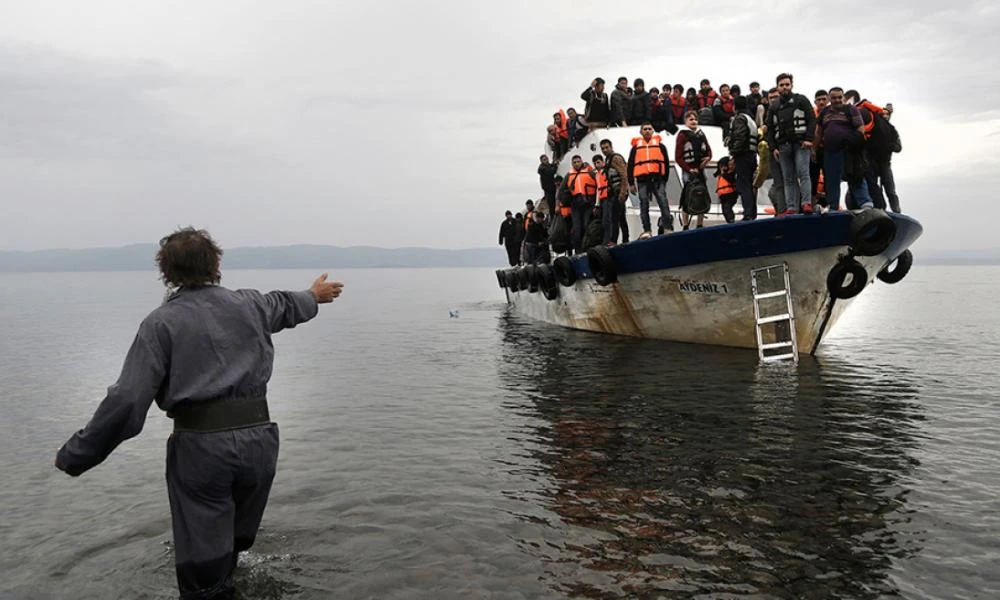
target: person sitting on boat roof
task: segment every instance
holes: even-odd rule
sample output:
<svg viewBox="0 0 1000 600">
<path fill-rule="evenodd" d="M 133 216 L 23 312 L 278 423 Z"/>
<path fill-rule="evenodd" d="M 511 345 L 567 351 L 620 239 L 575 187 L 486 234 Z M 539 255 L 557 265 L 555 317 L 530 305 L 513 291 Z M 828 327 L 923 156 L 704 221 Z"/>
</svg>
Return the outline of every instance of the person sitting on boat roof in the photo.
<svg viewBox="0 0 1000 600">
<path fill-rule="evenodd" d="M 629 126 L 640 125 L 645 122 L 652 122 L 652 99 L 650 93 L 646 92 L 643 78 L 637 78 L 634 82 L 634 93 L 630 99 L 631 106 L 630 115 L 628 121 Z"/>
<path fill-rule="evenodd" d="M 552 154 L 554 162 L 558 162 L 561 157 L 560 150 L 561 152 L 561 142 L 557 125 L 552 124 L 547 127 L 546 146 Z"/>
<path fill-rule="evenodd" d="M 603 222 L 605 226 L 605 244 L 617 244 L 619 228 L 622 233 L 622 243 L 627 243 L 629 234 L 626 216 L 626 204 L 628 200 L 628 187 L 624 179 L 628 171 L 627 163 L 623 156 L 614 151 L 612 142 L 607 138 L 600 141 L 600 148 L 605 160 L 605 173 L 609 180 L 609 199 L 613 200 L 613 207 L 616 213 L 610 226 L 607 220 Z M 610 232 L 606 227 L 611 226 Z"/>
<path fill-rule="evenodd" d="M 661 216 L 671 229 L 670 211 L 665 187 L 669 176 L 669 160 L 666 148 L 663 144 L 659 135 L 655 135 L 652 123 L 642 123 L 640 130 L 641 137 L 632 139 L 632 147 L 628 161 L 627 175 L 630 191 L 638 194 L 640 201 L 640 215 L 643 231 L 639 239 L 646 239 L 652 235 L 649 213 L 650 196 L 654 197 L 660 209 Z"/>
<path fill-rule="evenodd" d="M 573 155 L 572 160 L 572 168 L 566 179 L 566 186 L 570 190 L 571 198 L 572 237 L 574 250 L 579 253 L 582 249 L 582 241 L 585 230 L 590 221 L 596 200 L 597 184 L 594 171 L 583 161 L 581 155 Z"/>
<path fill-rule="evenodd" d="M 631 118 L 631 103 L 628 92 L 628 79 L 623 76 L 618 78 L 617 83 L 610 96 L 610 116 L 608 120 L 608 126 L 613 127 L 623 127 L 627 125 Z"/>
<path fill-rule="evenodd" d="M 571 107 L 567 109 L 567 128 L 570 145 L 575 148 L 581 139 L 588 133 L 588 128 L 587 124 L 581 116 Z"/>
<path fill-rule="evenodd" d="M 558 163 L 561 158 L 569 149 L 569 139 L 568 123 L 569 119 L 564 111 L 561 110 L 553 114 L 553 123 L 557 129 L 559 142 L 558 153 L 554 152 L 553 161 Z"/>
<path fill-rule="evenodd" d="M 548 157 L 544 154 L 540 156 L 540 163 L 537 171 L 544 196 L 544 200 L 549 213 L 555 212 L 555 199 L 556 185 L 554 180 L 557 169 L 557 165 L 549 161 Z"/>
<path fill-rule="evenodd" d="M 688 88 L 685 94 L 684 110 L 677 122 L 679 125 L 683 125 L 684 121 L 684 116 L 690 111 L 694 111 L 697 113 L 699 109 L 699 103 L 698 94 L 695 88 Z"/>
<path fill-rule="evenodd" d="M 700 83 L 700 90 L 697 95 L 698 101 L 698 108 L 710 108 L 715 105 L 715 101 L 718 97 L 718 93 L 713 90 L 709 79 L 703 79 Z"/>
<path fill-rule="evenodd" d="M 734 99 L 734 108 L 737 112 L 732 121 L 729 137 L 725 140 L 731 155 L 735 174 L 734 182 L 739 192 L 743 209 L 743 220 L 756 220 L 756 198 L 753 188 L 753 177 L 757 164 L 758 131 L 754 120 L 745 112 L 748 103 L 746 97 L 740 96 Z"/>
<path fill-rule="evenodd" d="M 723 157 L 718 160 L 716 172 L 714 174 L 716 178 L 716 192 L 719 199 L 725 221 L 732 224 L 735 220 L 735 214 L 733 209 L 740 194 L 736 191 L 735 162 L 728 157 Z"/>
<path fill-rule="evenodd" d="M 771 105 L 767 114 L 768 132 L 768 141 L 773 153 L 781 164 L 781 169 L 784 179 L 786 210 L 783 214 L 812 213 L 811 194 L 812 189 L 809 166 L 816 125 L 816 119 L 811 102 L 805 96 L 793 92 L 793 76 L 788 73 L 782 73 L 776 77 L 779 96 L 778 102 Z"/>
<path fill-rule="evenodd" d="M 719 89 L 720 94 L 715 100 L 712 107 L 714 124 L 722 127 L 723 137 L 727 137 L 729 132 L 729 127 L 732 119 L 736 112 L 735 105 L 735 99 L 728 84 L 722 84 Z"/>
<path fill-rule="evenodd" d="M 704 167 L 711 161 L 712 151 L 705 133 L 700 129 L 698 115 L 695 111 L 690 111 L 685 116 L 686 129 L 681 130 L 677 136 L 675 151 L 675 162 L 682 168 L 682 182 L 685 187 L 696 178 L 705 181 Z M 688 229 L 690 222 L 690 216 L 686 210 L 686 193 L 682 191 L 681 210 L 681 217 L 683 229 Z M 697 221 L 697 226 L 702 228 L 704 215 L 699 213 Z"/>
<path fill-rule="evenodd" d="M 516 230 L 520 228 L 520 224 L 513 216 L 510 210 L 505 212 L 505 218 L 500 227 L 498 240 L 500 245 L 505 246 L 510 266 L 516 266 L 519 261 L 519 245 L 518 236 Z"/>
<path fill-rule="evenodd" d="M 590 86 L 581 93 L 581 97 L 586 103 L 584 116 L 587 126 L 591 129 L 607 126 L 611 118 L 610 101 L 608 95 L 605 91 L 605 83 L 602 78 L 598 77 L 592 81 Z"/>
</svg>

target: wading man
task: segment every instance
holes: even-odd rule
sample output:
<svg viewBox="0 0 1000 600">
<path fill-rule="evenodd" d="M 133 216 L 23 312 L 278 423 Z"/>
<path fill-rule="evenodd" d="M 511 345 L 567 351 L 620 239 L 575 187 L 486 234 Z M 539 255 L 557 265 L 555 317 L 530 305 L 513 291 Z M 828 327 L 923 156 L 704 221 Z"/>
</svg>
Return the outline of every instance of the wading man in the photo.
<svg viewBox="0 0 1000 600">
<path fill-rule="evenodd" d="M 249 549 L 254 541 L 274 478 L 278 447 L 278 426 L 269 419 L 266 393 L 275 355 L 270 335 L 316 317 L 319 303 L 330 303 L 341 294 L 343 283 L 327 281 L 323 273 L 307 291 L 261 293 L 255 290 L 229 290 L 219 285 L 221 251 L 206 231 L 184 228 L 161 239 L 157 258 L 162 280 L 174 292 L 143 320 L 125 359 L 121 374 L 86 426 L 71 437 L 58 452 L 54 465 L 71 476 L 78 476 L 101 462 L 122 442 L 140 433 L 153 400 L 174 421 L 174 431 L 167 443 L 166 474 L 176 556 L 176 574 L 182 600 L 231 598 L 230 580 L 239 552 Z"/>
</svg>

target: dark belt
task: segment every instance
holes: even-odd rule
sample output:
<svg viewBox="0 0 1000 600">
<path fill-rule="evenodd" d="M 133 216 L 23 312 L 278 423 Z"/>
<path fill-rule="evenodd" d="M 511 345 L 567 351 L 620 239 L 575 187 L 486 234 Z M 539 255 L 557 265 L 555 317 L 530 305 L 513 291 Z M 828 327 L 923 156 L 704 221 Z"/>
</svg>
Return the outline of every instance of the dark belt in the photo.
<svg viewBox="0 0 1000 600">
<path fill-rule="evenodd" d="M 270 423 L 270 420 L 266 396 L 230 398 L 197 402 L 168 411 L 166 415 L 174 420 L 174 431 L 216 432 L 249 427 Z"/>
</svg>

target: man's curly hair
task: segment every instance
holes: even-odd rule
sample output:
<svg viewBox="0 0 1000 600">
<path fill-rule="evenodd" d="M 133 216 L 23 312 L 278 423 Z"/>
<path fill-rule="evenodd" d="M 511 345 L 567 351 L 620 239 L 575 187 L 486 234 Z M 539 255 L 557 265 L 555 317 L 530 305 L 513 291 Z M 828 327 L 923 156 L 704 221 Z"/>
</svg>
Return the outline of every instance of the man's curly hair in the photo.
<svg viewBox="0 0 1000 600">
<path fill-rule="evenodd" d="M 156 256 L 162 280 L 168 286 L 178 288 L 191 288 L 217 284 L 221 281 L 220 262 L 223 252 L 206 230 L 197 230 L 192 227 L 184 227 L 160 239 L 160 248 Z"/>
</svg>

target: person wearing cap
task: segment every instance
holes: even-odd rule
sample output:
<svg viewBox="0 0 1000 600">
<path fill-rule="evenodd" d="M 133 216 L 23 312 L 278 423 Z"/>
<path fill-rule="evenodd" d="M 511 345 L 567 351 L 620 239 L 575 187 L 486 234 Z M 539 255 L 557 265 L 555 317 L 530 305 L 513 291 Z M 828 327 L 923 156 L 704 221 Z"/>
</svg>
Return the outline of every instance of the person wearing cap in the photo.
<svg viewBox="0 0 1000 600">
<path fill-rule="evenodd" d="M 511 211 L 507 210 L 505 213 L 505 218 L 500 225 L 498 243 L 505 247 L 508 257 L 509 266 L 517 266 L 519 259 L 519 252 L 518 237 L 516 231 L 518 227 L 518 223 L 514 218 Z"/>
</svg>

